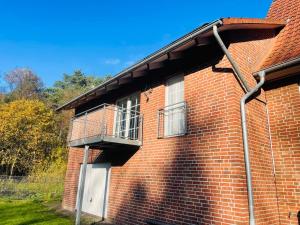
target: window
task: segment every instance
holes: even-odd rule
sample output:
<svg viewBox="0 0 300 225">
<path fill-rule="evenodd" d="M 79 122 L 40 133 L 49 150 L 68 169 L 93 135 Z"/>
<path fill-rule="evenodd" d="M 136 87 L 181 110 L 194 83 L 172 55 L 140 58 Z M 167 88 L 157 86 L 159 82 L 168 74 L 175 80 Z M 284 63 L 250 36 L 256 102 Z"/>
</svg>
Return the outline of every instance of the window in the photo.
<svg viewBox="0 0 300 225">
<path fill-rule="evenodd" d="M 140 115 L 139 110 L 140 112 L 140 103 L 139 96 L 138 94 L 134 94 L 117 101 L 116 105 L 117 105 L 115 120 L 115 136 L 117 137 L 134 140 L 138 139 L 138 136 Z"/>
<path fill-rule="evenodd" d="M 178 135 L 185 134 L 186 130 L 186 118 L 185 112 L 186 114 L 186 108 L 184 100 L 184 77 L 185 76 L 181 75 L 180 76 L 176 76 L 171 78 L 167 80 L 166 84 L 165 105 L 166 105 L 164 111 L 164 136 L 173 136 Z"/>
</svg>

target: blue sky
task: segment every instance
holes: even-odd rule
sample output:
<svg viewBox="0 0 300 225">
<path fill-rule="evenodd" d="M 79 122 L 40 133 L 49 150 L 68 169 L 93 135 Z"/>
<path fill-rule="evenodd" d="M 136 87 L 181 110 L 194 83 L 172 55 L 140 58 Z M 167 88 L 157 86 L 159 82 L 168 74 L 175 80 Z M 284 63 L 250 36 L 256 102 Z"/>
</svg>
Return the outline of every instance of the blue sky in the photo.
<svg viewBox="0 0 300 225">
<path fill-rule="evenodd" d="M 145 1 L 139 0 L 116 1 L 87 0 L 83 1 L 69 0 L 0 0 L 0 76 L 17 67 L 28 67 L 41 77 L 46 86 L 50 86 L 57 80 L 61 79 L 64 73 L 72 73 L 75 69 L 79 69 L 88 74 L 102 75 L 109 74 L 113 75 L 131 64 L 206 22 L 212 21 L 221 17 L 265 17 L 272 0 L 213 0 L 209 1 L 191 0 L 180 1 L 176 0 L 157 0 Z M 0 80 L 0 85 L 4 83 Z"/>
</svg>

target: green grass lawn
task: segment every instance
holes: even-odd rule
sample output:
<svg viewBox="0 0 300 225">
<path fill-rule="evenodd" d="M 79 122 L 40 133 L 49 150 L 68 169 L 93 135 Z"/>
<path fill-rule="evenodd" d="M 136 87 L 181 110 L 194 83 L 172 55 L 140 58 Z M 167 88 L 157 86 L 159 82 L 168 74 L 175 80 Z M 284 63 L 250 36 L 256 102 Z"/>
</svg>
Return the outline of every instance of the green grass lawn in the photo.
<svg viewBox="0 0 300 225">
<path fill-rule="evenodd" d="M 4 199 L 0 198 L 0 225 L 28 225 L 32 224 L 37 225 L 68 225 L 74 224 L 70 218 L 60 216 L 46 206 L 41 203 L 31 200 L 14 200 Z"/>
</svg>

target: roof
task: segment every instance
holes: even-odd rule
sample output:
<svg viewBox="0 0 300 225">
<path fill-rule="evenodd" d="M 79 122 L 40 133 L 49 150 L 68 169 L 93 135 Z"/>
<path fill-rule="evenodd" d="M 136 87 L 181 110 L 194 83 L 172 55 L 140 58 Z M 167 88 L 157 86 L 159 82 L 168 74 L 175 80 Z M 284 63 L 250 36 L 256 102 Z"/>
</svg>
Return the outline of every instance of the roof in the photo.
<svg viewBox="0 0 300 225">
<path fill-rule="evenodd" d="M 149 70 L 153 67 L 156 67 L 162 65 L 164 61 L 168 60 L 173 57 L 177 57 L 178 53 L 191 47 L 196 45 L 207 45 L 206 38 L 212 36 L 212 26 L 218 24 L 220 32 L 227 30 L 244 29 L 272 29 L 281 28 L 286 24 L 280 20 L 264 19 L 240 18 L 224 18 L 212 22 L 204 24 L 196 29 L 171 43 L 153 53 L 117 74 L 115 76 L 91 90 L 75 98 L 56 109 L 56 110 L 69 109 L 74 108 L 102 95 L 106 94 L 111 91 L 117 89 L 121 86 L 132 81 L 134 78 L 144 76 L 146 75 L 145 71 Z"/>
<path fill-rule="evenodd" d="M 286 25 L 286 22 L 283 20 L 278 20 L 266 18 L 267 19 L 255 18 L 226 18 L 222 19 L 224 25 L 228 25 L 245 24 L 252 24 L 256 26 L 257 29 L 260 25 L 262 27 L 275 28 Z"/>
<path fill-rule="evenodd" d="M 273 65 L 266 68 L 261 69 L 261 70 L 256 72 L 253 74 L 256 79 L 259 79 L 259 72 L 264 71 L 266 75 L 265 79 L 267 80 L 265 81 L 271 81 L 278 80 L 283 78 L 290 77 L 296 75 L 298 75 L 300 70 L 300 56 L 297 57 L 283 62 L 282 62 Z"/>
<path fill-rule="evenodd" d="M 276 20 L 283 20 L 287 22 L 287 25 L 280 32 L 277 36 L 275 41 L 268 55 L 265 60 L 262 64 L 261 68 L 267 68 L 272 66 L 297 57 L 300 56 L 300 0 L 275 0 L 272 4 L 268 13 L 267 19 Z"/>
</svg>

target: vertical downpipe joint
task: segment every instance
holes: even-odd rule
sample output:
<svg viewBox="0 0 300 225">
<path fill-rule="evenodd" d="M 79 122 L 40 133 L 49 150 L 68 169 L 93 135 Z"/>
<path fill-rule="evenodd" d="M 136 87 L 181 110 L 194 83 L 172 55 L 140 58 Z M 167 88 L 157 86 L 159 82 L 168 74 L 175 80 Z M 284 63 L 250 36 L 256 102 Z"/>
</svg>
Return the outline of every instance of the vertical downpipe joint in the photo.
<svg viewBox="0 0 300 225">
<path fill-rule="evenodd" d="M 265 72 L 263 71 L 258 74 L 260 78 L 260 80 L 258 84 L 250 91 L 245 94 L 242 98 L 240 102 L 241 112 L 242 132 L 243 136 L 244 154 L 245 163 L 246 171 L 247 185 L 248 197 L 249 217 L 249 224 L 251 225 L 255 225 L 254 206 L 253 194 L 252 183 L 251 168 L 249 152 L 248 135 L 247 129 L 246 110 L 246 101 L 261 88 L 265 81 Z"/>
</svg>

